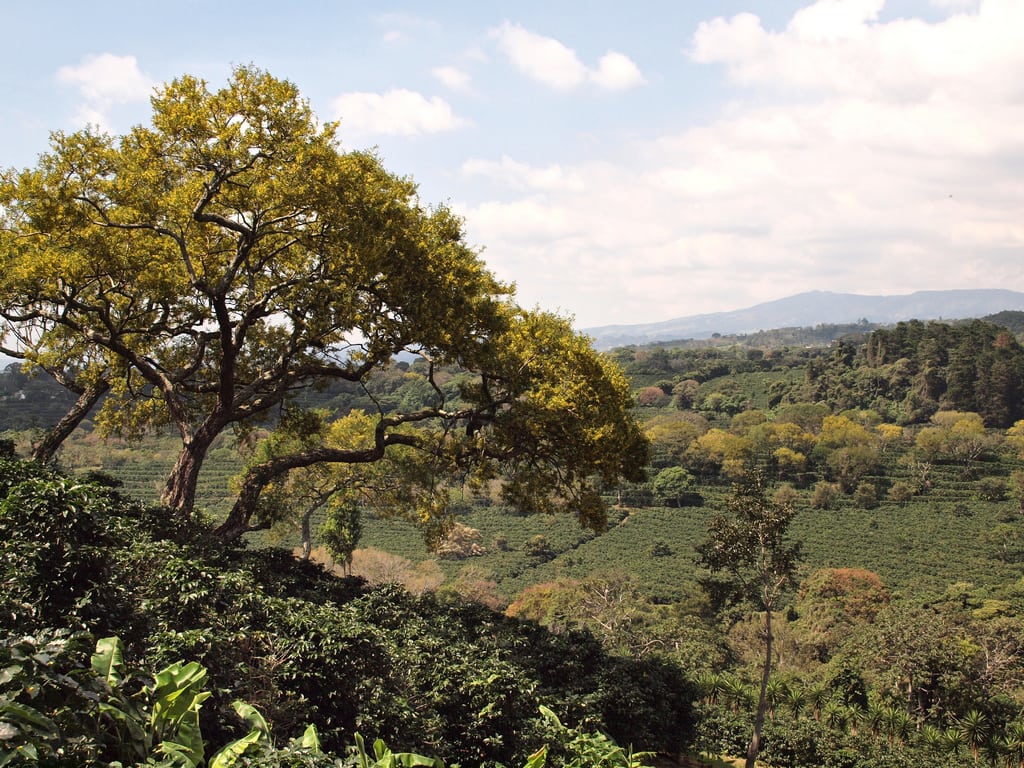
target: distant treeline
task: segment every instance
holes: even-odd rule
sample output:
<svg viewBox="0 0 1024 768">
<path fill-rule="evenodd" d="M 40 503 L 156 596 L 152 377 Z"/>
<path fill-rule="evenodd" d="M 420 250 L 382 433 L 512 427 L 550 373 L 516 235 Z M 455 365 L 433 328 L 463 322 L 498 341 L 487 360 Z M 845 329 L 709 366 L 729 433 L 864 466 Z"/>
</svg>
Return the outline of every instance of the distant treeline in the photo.
<svg viewBox="0 0 1024 768">
<path fill-rule="evenodd" d="M 771 406 L 802 402 L 824 403 L 835 413 L 850 409 L 871 409 L 888 422 L 903 424 L 924 423 L 939 409 L 980 413 L 988 427 L 1005 428 L 1024 417 L 1024 350 L 1016 334 L 1024 325 L 1024 312 L 1005 312 L 992 317 L 1003 321 L 1002 325 L 987 319 L 953 323 L 910 321 L 841 336 L 825 346 L 757 348 L 738 343 L 730 346 L 680 347 L 656 346 L 619 348 L 613 354 L 629 376 L 655 385 L 676 396 L 678 407 L 690 408 L 690 401 L 679 396 L 685 382 L 701 383 L 741 373 L 803 370 L 805 374 L 775 392 Z"/>
<path fill-rule="evenodd" d="M 700 383 L 742 373 L 790 371 L 792 381 L 786 386 L 776 385 L 771 406 L 802 402 L 823 402 L 835 413 L 854 408 L 875 410 L 885 421 L 902 424 L 924 423 L 938 409 L 981 413 L 988 427 L 1005 428 L 1024 417 L 1024 349 L 1019 340 L 1024 331 L 1024 312 L 1001 312 L 984 319 L 949 323 L 912 320 L 883 328 L 869 323 L 780 329 L 753 334 L 618 348 L 610 353 L 637 384 L 657 384 L 669 395 L 687 390 L 676 386 L 684 382 Z M 374 376 L 367 387 L 340 381 L 321 391 L 305 391 L 299 396 L 304 406 L 323 407 L 342 414 L 356 408 L 371 411 L 424 406 L 439 395 L 424 377 L 423 363 L 403 361 Z M 65 413 L 75 398 L 45 374 L 27 376 L 17 363 L 0 371 L 0 431 L 50 427 Z M 458 398 L 462 372 L 454 368 L 436 375 L 446 398 Z M 690 400 L 679 399 L 679 407 L 690 407 Z"/>
</svg>

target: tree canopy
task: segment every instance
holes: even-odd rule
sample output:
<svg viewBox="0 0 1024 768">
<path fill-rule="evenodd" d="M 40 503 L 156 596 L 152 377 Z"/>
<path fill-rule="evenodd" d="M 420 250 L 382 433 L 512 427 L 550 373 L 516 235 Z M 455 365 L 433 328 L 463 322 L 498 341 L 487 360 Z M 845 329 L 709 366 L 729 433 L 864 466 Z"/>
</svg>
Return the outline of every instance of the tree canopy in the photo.
<svg viewBox="0 0 1024 768">
<path fill-rule="evenodd" d="M 172 427 L 181 435 L 181 450 L 167 482 L 163 501 L 186 514 L 192 511 L 199 472 L 213 440 L 230 427 L 244 429 L 293 404 L 298 390 L 332 380 L 361 382 L 404 352 L 421 355 L 435 365 L 458 365 L 474 375 L 454 400 L 441 392 L 430 406 L 376 416 L 372 442 L 289 459 L 276 456 L 243 482 L 243 503 L 254 502 L 262 487 L 282 473 L 320 461 L 377 462 L 392 445 L 419 451 L 446 478 L 472 467 L 509 470 L 508 497 L 528 507 L 572 506 L 585 522 L 601 521 L 598 485 L 641 473 L 647 444 L 629 415 L 628 382 L 561 318 L 516 307 L 512 287 L 497 280 L 464 239 L 461 221 L 446 206 L 422 206 L 413 181 L 386 171 L 374 153 L 341 150 L 332 123 L 320 123 L 293 84 L 252 67 L 239 67 L 219 91 L 188 75 L 155 91 L 151 123 L 117 138 L 91 130 L 56 135 L 35 168 L 5 171 L 0 182 L 0 303 L 4 346 L 49 372 L 73 372 L 81 390 L 99 382 L 109 387 L 97 423 L 108 432 L 131 437 L 153 428 Z M 243 530 L 254 509 L 239 508 L 231 532 Z"/>
</svg>

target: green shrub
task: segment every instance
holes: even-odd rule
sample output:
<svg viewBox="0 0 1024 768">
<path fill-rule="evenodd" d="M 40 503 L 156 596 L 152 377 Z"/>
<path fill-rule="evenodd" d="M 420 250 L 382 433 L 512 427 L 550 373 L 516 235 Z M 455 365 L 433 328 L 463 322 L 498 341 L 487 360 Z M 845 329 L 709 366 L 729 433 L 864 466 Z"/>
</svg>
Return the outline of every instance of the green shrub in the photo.
<svg viewBox="0 0 1024 768">
<path fill-rule="evenodd" d="M 815 485 L 811 503 L 814 508 L 826 510 L 834 508 L 840 495 L 840 488 L 835 484 L 824 481 L 820 481 Z"/>
<path fill-rule="evenodd" d="M 5 597 L 14 612 L 9 616 L 5 615 L 0 621 L 29 622 L 35 626 L 58 625 L 70 618 L 88 613 L 88 596 L 92 590 L 110 581 L 108 550 L 114 544 L 105 520 L 110 501 L 104 490 L 66 478 L 29 477 L 10 487 L 0 503 L 0 581 L 5 587 Z"/>
<path fill-rule="evenodd" d="M 874 483 L 867 481 L 862 481 L 858 483 L 853 495 L 853 499 L 857 505 L 865 509 L 873 509 L 878 507 L 878 490 Z"/>
<path fill-rule="evenodd" d="M 0 558 L 2 621 L 11 633 L 29 634 L 47 623 L 64 631 L 86 628 L 94 637 L 118 634 L 139 672 L 172 668 L 180 659 L 190 659 L 205 670 L 204 688 L 209 694 L 196 721 L 210 745 L 230 744 L 250 731 L 231 705 L 239 698 L 258 708 L 282 739 L 299 738 L 306 724 L 315 724 L 325 749 L 340 752 L 357 731 L 374 733 L 401 750 L 422 750 L 424 744 L 441 759 L 467 765 L 516 765 L 534 753 L 547 731 L 537 707 L 546 702 L 567 723 L 605 732 L 641 748 L 672 750 L 690 738 L 689 690 L 677 668 L 651 660 L 625 661 L 609 656 L 593 638 L 579 633 L 557 637 L 529 622 L 514 620 L 480 606 L 428 596 L 416 597 L 391 585 L 369 590 L 356 579 L 337 579 L 278 550 L 225 549 L 211 539 L 201 523 L 176 521 L 127 501 L 112 489 L 74 480 L 16 461 L 13 476 L 21 477 L 0 496 Z M 83 730 L 70 719 L 76 711 L 91 717 L 88 704 L 65 696 L 75 706 L 56 719 L 52 708 L 39 719 L 40 737 Z M 56 675 L 89 668 L 81 653 Z"/>
<path fill-rule="evenodd" d="M 1008 487 L 1006 482 L 1000 478 L 992 477 L 984 477 L 979 480 L 976 485 L 976 491 L 978 499 L 982 501 L 993 502 L 1000 502 L 1006 500 L 1008 493 Z"/>
<path fill-rule="evenodd" d="M 912 487 L 906 483 L 901 481 L 893 484 L 888 492 L 889 499 L 898 504 L 902 505 L 911 499 L 914 495 L 914 491 Z"/>
</svg>

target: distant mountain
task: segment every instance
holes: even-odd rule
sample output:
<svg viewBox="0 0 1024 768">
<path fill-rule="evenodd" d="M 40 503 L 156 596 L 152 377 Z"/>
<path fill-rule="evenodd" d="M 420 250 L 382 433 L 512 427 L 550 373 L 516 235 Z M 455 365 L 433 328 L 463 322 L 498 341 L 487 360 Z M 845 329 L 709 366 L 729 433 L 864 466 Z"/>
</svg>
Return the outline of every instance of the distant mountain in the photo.
<svg viewBox="0 0 1024 768">
<path fill-rule="evenodd" d="M 694 315 L 653 323 L 606 326 L 581 329 L 593 339 L 598 349 L 673 340 L 710 338 L 713 334 L 741 334 L 783 328 L 852 323 L 865 320 L 871 323 L 890 324 L 906 320 L 952 320 L 983 317 L 1007 310 L 1024 311 L 1024 293 L 1000 289 L 920 291 L 906 295 L 878 296 L 812 291 L 734 311 Z"/>
</svg>

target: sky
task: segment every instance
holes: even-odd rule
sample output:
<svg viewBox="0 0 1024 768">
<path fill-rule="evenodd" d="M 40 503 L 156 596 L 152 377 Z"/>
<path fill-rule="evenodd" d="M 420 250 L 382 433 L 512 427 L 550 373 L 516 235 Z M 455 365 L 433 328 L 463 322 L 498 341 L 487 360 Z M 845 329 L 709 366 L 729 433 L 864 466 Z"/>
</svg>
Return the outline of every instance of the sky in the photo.
<svg viewBox="0 0 1024 768">
<path fill-rule="evenodd" d="M 162 84 L 188 73 L 220 88 L 237 65 L 253 65 L 295 83 L 321 119 L 338 121 L 343 148 L 374 148 L 389 171 L 415 179 L 424 204 L 446 204 L 464 217 L 467 237 L 498 278 L 516 283 L 518 303 L 572 316 L 578 328 L 661 321 L 688 315 L 737 309 L 811 290 L 890 295 L 928 289 L 1024 287 L 1024 0 L 633 0 L 520 0 L 516 3 L 209 0 L 193 2 L 35 0 L 0 5 L 0 167 L 31 167 L 47 148 L 51 131 L 73 131 L 90 124 L 116 135 L 150 119 L 149 96 Z"/>
</svg>

